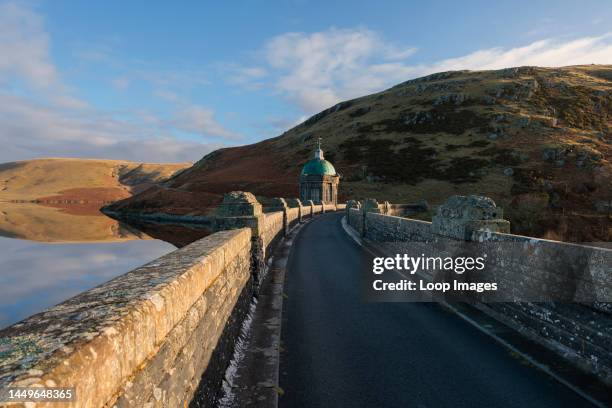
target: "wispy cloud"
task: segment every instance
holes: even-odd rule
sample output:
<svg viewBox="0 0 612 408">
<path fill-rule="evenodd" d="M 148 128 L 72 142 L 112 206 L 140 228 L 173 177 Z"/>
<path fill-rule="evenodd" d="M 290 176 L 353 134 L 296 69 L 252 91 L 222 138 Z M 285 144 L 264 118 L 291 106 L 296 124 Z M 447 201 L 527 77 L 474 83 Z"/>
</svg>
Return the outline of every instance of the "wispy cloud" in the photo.
<svg viewBox="0 0 612 408">
<path fill-rule="evenodd" d="M 256 66 L 251 66 L 243 67 L 232 64 L 228 65 L 223 63 L 222 69 L 228 71 L 227 79 L 229 83 L 236 84 L 253 84 L 254 81 L 259 81 L 267 75 L 267 72 L 264 68 Z"/>
<path fill-rule="evenodd" d="M 461 56 L 420 64 L 411 61 L 417 51 L 415 47 L 391 44 L 375 32 L 363 28 L 349 29 L 332 29 L 309 34 L 301 33 L 286 33 L 273 38 L 265 44 L 261 52 L 270 81 L 269 85 L 298 108 L 304 114 L 313 114 L 340 101 L 379 91 L 402 81 L 440 71 L 467 69 L 475 70 L 496 69 L 523 65 L 556 66 L 597 63 L 612 63 L 612 33 L 597 36 L 563 40 L 547 39 L 512 48 L 497 47 L 479 50 Z"/>
<path fill-rule="evenodd" d="M 565 39 L 547 38 L 515 47 L 493 47 L 434 61 L 423 61 L 414 45 L 393 43 L 379 33 L 366 28 L 331 28 L 317 32 L 289 32 L 269 38 L 256 50 L 238 50 L 248 58 L 243 64 L 210 61 L 197 65 L 192 62 L 144 60 L 132 52 L 127 57 L 120 55 L 124 39 L 112 36 L 97 43 L 76 44 L 76 52 L 69 53 L 75 64 L 55 65 L 51 51 L 52 39 L 46 30 L 44 18 L 31 5 L 36 3 L 0 0 L 0 143 L 4 146 L 0 153 L 0 161 L 39 157 L 44 155 L 94 157 L 157 161 L 196 160 L 215 146 L 234 143 L 243 136 L 224 124 L 246 121 L 241 128 L 249 128 L 253 139 L 259 136 L 277 134 L 301 120 L 340 101 L 379 91 L 405 80 L 440 71 L 463 69 L 493 69 L 524 65 L 556 66 L 591 63 L 612 63 L 612 33 L 599 36 Z M 201 101 L 209 95 L 226 105 L 236 102 L 229 110 L 249 109 L 239 112 L 237 118 L 228 119 L 228 114 Z M 110 110 L 99 108 L 100 100 L 107 103 L 112 97 L 127 98 L 135 97 L 122 104 L 141 107 Z M 71 86 L 96 80 L 109 85 L 107 90 L 100 86 L 76 89 Z M 226 85 L 242 92 L 228 92 L 219 85 Z M 230 99 L 243 97 L 246 90 L 255 93 L 242 100 Z"/>
<path fill-rule="evenodd" d="M 398 78 L 385 76 L 379 72 L 384 71 L 387 64 L 397 64 L 417 51 L 412 47 L 399 47 L 384 41 L 377 33 L 364 28 L 352 29 L 342 29 L 332 28 L 326 31 L 309 34 L 301 33 L 287 33 L 273 38 L 265 45 L 263 53 L 270 68 L 278 75 L 277 88 L 279 92 L 295 103 L 305 112 L 313 112 L 335 103 L 344 98 L 370 92 Z M 398 74 L 397 70 L 387 71 L 385 75 Z"/>
<path fill-rule="evenodd" d="M 550 67 L 596 63 L 601 64 L 612 64 L 612 32 L 601 36 L 581 38 L 563 41 L 557 41 L 553 39 L 548 39 L 537 41 L 527 45 L 508 49 L 500 47 L 476 51 L 467 55 L 456 58 L 447 59 L 428 66 L 421 67 L 422 73 L 427 73 L 446 70 L 465 69 L 486 70 L 525 65 L 530 65 Z"/>
<path fill-rule="evenodd" d="M 175 95 L 174 103 L 165 116 L 160 117 L 146 110 L 109 112 L 95 108 L 86 101 L 76 96 L 63 79 L 51 56 L 50 49 L 51 40 L 44 27 L 44 19 L 25 3 L 1 2 L 0 7 L 0 115 L 0 162 L 44 156 L 62 156 L 125 159 L 139 161 L 194 161 L 213 149 L 220 147 L 219 139 L 236 139 L 238 135 L 226 129 L 216 121 L 211 109 L 181 100 L 171 89 L 190 85 L 207 83 L 207 79 L 200 71 L 138 70 L 136 78 L 146 80 L 155 85 L 167 96 Z M 114 60 L 107 48 L 101 52 L 90 51 L 86 57 L 102 64 Z M 109 82 L 119 91 L 130 86 L 132 77 L 118 76 Z M 202 143 L 171 137 L 178 132 L 202 137 Z"/>
<path fill-rule="evenodd" d="M 38 103 L 19 96 L 0 94 L 0 144 L 4 147 L 0 152 L 0 161 L 49 156 L 86 157 L 158 162 L 187 161 L 197 160 L 204 154 L 216 148 L 221 147 L 219 143 L 200 143 L 172 138 L 165 135 L 165 122 L 149 112 L 137 112 L 120 120 L 107 113 L 91 110 L 74 111 Z"/>
<path fill-rule="evenodd" d="M 36 88 L 49 88 L 59 86 L 58 75 L 55 67 L 51 62 L 49 54 L 49 39 L 43 28 L 43 22 L 39 15 L 16 3 L 0 3 L 0 55 L 0 78 L 5 82 L 10 79 L 17 77 L 25 81 L 27 85 Z"/>
<path fill-rule="evenodd" d="M 187 132 L 207 136 L 218 137 L 226 139 L 236 140 L 242 137 L 238 134 L 226 129 L 219 124 L 215 118 L 213 111 L 205 107 L 197 105 L 191 105 L 183 108 L 176 113 L 170 123 L 178 129 Z"/>
</svg>

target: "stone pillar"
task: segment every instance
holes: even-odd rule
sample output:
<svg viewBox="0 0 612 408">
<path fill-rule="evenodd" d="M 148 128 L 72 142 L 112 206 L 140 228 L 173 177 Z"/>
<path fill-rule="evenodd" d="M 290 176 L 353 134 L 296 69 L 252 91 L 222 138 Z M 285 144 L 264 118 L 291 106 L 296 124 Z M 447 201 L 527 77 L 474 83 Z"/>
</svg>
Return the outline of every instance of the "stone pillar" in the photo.
<svg viewBox="0 0 612 408">
<path fill-rule="evenodd" d="M 368 198 L 364 200 L 363 199 L 363 204 L 362 206 L 364 210 L 364 212 L 381 213 L 380 206 L 380 205 L 376 199 L 372 198 Z"/>
<path fill-rule="evenodd" d="M 325 212 L 325 205 L 323 201 L 321 203 L 321 214 L 324 214 Z"/>
<path fill-rule="evenodd" d="M 303 222 L 303 212 L 304 212 L 302 204 L 300 200 L 301 199 L 293 198 L 288 198 L 290 199 L 286 199 L 287 205 L 291 208 L 298 208 L 299 210 L 299 214 L 298 218 L 299 222 Z"/>
<path fill-rule="evenodd" d="M 350 214 L 350 210 L 353 209 L 361 209 L 360 204 L 358 201 L 354 200 L 348 200 L 346 204 L 345 210 L 346 214 L 347 222 L 349 221 Z"/>
<path fill-rule="evenodd" d="M 386 215 L 388 215 L 390 212 L 391 205 L 390 205 L 389 201 L 384 201 L 383 206 L 383 213 Z"/>
<path fill-rule="evenodd" d="M 251 266 L 254 284 L 255 289 L 259 287 L 261 275 L 265 267 L 265 247 L 262 236 L 264 231 L 264 217 L 261 204 L 256 199 L 254 195 L 248 192 L 236 191 L 225 194 L 221 205 L 217 208 L 212 222 L 213 230 L 217 231 L 244 228 L 245 227 L 251 228 L 252 238 L 252 262 Z"/>
<path fill-rule="evenodd" d="M 445 203 L 438 207 L 437 213 L 434 215 L 431 228 L 433 233 L 444 236 L 467 241 L 481 241 L 485 239 L 488 233 L 495 232 L 510 233 L 510 223 L 503 219 L 503 210 L 497 207 L 494 201 L 488 197 L 472 195 L 469 196 L 452 196 Z"/>
<path fill-rule="evenodd" d="M 286 236 L 289 230 L 288 219 L 288 213 L 287 215 L 288 206 L 284 198 L 275 197 L 271 200 L 270 205 L 270 209 L 273 211 L 283 211 L 283 235 Z"/>
<path fill-rule="evenodd" d="M 373 213 L 381 213 L 380 205 L 376 199 L 372 198 L 368 198 L 363 200 L 363 204 L 362 209 L 363 213 L 362 236 L 365 236 L 367 232 L 367 225 L 366 220 L 368 212 Z"/>
<path fill-rule="evenodd" d="M 307 200 L 306 203 L 310 208 L 310 218 L 313 218 L 314 216 L 314 207 L 315 205 L 313 201 L 311 200 Z"/>
</svg>

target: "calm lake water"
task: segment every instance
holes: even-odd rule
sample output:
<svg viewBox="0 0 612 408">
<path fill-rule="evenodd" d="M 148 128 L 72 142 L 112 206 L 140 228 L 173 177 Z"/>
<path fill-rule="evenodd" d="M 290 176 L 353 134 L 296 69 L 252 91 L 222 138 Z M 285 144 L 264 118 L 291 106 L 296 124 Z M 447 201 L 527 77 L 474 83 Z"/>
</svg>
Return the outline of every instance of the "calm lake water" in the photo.
<svg viewBox="0 0 612 408">
<path fill-rule="evenodd" d="M 73 211 L 30 204 L 0 204 L 0 329 L 65 300 L 83 291 L 94 287 L 128 271 L 176 249 L 176 245 L 154 238 L 132 227 L 122 224 L 99 213 Z M 176 242 L 178 246 L 184 245 L 185 235 L 192 241 L 200 236 L 192 231 L 191 235 L 179 232 L 176 226 L 161 234 L 166 241 L 172 241 L 172 235 L 180 235 L 181 239 Z M 149 233 L 158 229 L 148 226 Z"/>
</svg>

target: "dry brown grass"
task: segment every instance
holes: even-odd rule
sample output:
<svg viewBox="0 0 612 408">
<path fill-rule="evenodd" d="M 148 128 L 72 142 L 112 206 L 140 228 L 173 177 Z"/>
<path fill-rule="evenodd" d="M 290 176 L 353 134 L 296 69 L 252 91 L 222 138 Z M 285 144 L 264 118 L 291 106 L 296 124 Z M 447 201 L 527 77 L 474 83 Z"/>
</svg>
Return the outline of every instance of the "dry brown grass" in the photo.
<svg viewBox="0 0 612 408">
<path fill-rule="evenodd" d="M 134 192 L 139 192 L 153 184 L 165 180 L 176 172 L 190 166 L 190 163 L 167 164 L 143 164 L 124 161 L 85 159 L 53 158 L 46 158 L 0 164 L 0 201 L 10 201 L 21 200 L 25 201 L 40 200 L 46 201 L 51 200 L 61 201 L 74 200 L 106 202 L 112 201 L 130 196 Z"/>
</svg>

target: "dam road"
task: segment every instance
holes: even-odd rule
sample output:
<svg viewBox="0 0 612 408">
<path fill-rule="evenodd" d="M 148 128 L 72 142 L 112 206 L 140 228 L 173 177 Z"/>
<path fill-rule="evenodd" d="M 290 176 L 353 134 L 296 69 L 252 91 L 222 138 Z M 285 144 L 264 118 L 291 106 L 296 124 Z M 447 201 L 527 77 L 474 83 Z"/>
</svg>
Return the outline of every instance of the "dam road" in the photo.
<svg viewBox="0 0 612 408">
<path fill-rule="evenodd" d="M 359 275 L 366 252 L 343 230 L 341 222 L 342 214 L 331 213 L 320 216 L 304 226 L 296 237 L 288 261 L 282 327 L 282 347 L 280 370 L 280 386 L 284 392 L 278 401 L 281 407 L 560 407 L 592 406 L 589 402 L 493 340 L 488 335 L 437 303 L 366 303 L 362 301 Z"/>
</svg>

